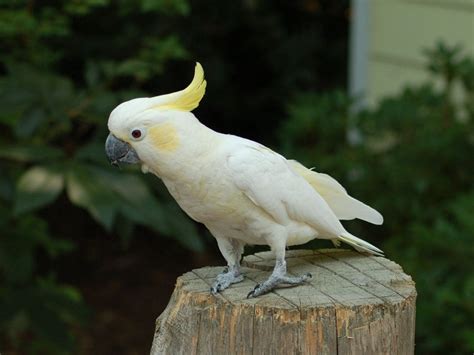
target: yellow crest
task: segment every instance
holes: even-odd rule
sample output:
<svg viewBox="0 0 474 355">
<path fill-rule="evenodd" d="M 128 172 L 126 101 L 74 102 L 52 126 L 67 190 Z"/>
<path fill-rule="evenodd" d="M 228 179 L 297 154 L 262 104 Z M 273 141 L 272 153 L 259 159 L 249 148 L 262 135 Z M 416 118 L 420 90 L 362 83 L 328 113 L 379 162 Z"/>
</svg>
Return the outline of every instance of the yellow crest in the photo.
<svg viewBox="0 0 474 355">
<path fill-rule="evenodd" d="M 156 97 L 157 103 L 152 107 L 154 108 L 164 110 L 169 109 L 185 111 L 191 111 L 198 106 L 205 93 L 206 85 L 206 81 L 204 78 L 204 72 L 201 64 L 197 61 L 195 68 L 194 78 L 187 88 L 181 91 L 166 95 Z"/>
</svg>

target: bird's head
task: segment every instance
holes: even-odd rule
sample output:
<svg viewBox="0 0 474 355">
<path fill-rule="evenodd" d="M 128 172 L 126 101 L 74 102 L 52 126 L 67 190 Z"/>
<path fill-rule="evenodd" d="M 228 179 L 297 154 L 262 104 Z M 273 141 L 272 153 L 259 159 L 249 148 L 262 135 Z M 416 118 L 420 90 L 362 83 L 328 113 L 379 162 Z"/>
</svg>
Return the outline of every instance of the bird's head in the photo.
<svg viewBox="0 0 474 355">
<path fill-rule="evenodd" d="M 105 144 L 105 148 L 108 159 L 114 166 L 123 163 L 132 164 L 146 161 L 148 157 L 160 152 L 166 153 L 178 149 L 180 142 L 178 133 L 179 127 L 192 115 L 191 111 L 197 107 L 205 93 L 206 83 L 202 66 L 196 62 L 194 77 L 191 83 L 186 89 L 169 94 L 148 98 L 137 98 L 118 105 L 111 113 L 108 122 L 110 132 Z"/>
</svg>

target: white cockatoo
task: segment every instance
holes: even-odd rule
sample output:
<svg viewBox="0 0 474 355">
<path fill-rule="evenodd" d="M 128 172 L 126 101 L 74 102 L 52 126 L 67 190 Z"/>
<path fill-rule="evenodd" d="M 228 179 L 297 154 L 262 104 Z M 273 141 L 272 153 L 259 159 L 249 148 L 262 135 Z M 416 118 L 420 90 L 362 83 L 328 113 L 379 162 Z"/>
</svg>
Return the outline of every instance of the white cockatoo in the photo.
<svg viewBox="0 0 474 355">
<path fill-rule="evenodd" d="M 197 62 L 193 81 L 185 90 L 149 98 L 138 98 L 120 104 L 110 114 L 108 125 L 110 132 L 106 142 L 106 152 L 112 164 L 127 163 L 140 163 L 143 172 L 150 172 L 160 178 L 179 205 L 192 219 L 205 225 L 216 239 L 220 250 L 229 265 L 217 278 L 210 290 L 215 294 L 244 279 L 240 269 L 240 262 L 245 244 L 260 245 L 269 245 L 276 258 L 274 270 L 269 278 L 250 292 L 248 297 L 255 297 L 268 292 L 281 283 L 297 285 L 310 278 L 310 274 L 292 277 L 286 275 L 285 250 L 287 246 L 303 244 L 315 238 L 332 240 L 337 246 L 341 241 L 353 246 L 357 250 L 381 255 L 382 250 L 348 233 L 339 221 L 357 218 L 376 224 L 383 223 L 382 215 L 372 208 L 348 195 L 346 191 L 336 180 L 325 174 L 318 173 L 293 160 L 289 160 L 259 143 L 233 135 L 219 133 L 202 124 L 191 111 L 198 106 L 205 93 L 206 83 L 201 65 Z"/>
</svg>

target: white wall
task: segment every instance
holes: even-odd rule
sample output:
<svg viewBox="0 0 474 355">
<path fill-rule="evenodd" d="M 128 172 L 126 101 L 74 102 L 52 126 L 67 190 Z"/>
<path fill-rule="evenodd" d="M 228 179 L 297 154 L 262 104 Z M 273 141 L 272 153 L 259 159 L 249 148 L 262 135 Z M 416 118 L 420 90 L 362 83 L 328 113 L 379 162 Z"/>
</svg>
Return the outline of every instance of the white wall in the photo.
<svg viewBox="0 0 474 355">
<path fill-rule="evenodd" d="M 364 89 L 366 102 L 373 105 L 382 97 L 399 92 L 403 86 L 409 83 L 418 83 L 428 78 L 425 68 L 426 59 L 423 55 L 423 49 L 432 47 L 438 40 L 442 40 L 451 45 L 461 44 L 466 51 L 474 56 L 474 0 L 352 0 L 353 20 L 351 32 L 350 85 L 351 94 L 355 93 L 355 88 Z M 366 21 L 366 32 L 357 29 L 356 23 Z M 365 51 L 365 62 L 361 63 L 361 54 L 357 52 Z M 357 47 L 357 43 L 364 43 L 362 49 Z M 365 9 L 366 13 L 361 15 L 361 9 Z M 365 40 L 357 37 L 366 36 Z"/>
</svg>

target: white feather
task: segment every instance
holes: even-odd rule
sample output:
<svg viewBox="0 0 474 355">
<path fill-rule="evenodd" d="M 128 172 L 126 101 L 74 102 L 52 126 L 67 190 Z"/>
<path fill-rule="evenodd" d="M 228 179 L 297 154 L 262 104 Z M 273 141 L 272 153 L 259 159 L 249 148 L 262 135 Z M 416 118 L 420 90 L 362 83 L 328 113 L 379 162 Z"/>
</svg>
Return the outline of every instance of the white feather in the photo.
<svg viewBox="0 0 474 355">
<path fill-rule="evenodd" d="M 339 239 L 352 246 L 357 250 L 362 252 L 366 252 L 380 256 L 383 256 L 383 251 L 369 243 L 347 232 L 340 236 L 339 235 Z"/>
<path fill-rule="evenodd" d="M 337 237 L 346 231 L 326 202 L 310 184 L 300 176 L 292 171 L 286 159 L 270 150 L 253 142 L 248 142 L 245 146 L 241 146 L 228 156 L 227 163 L 232 179 L 237 187 L 256 205 L 261 208 L 279 224 L 287 225 L 291 222 L 298 222 L 309 225 L 315 230 L 314 234 L 329 238 Z"/>
<path fill-rule="evenodd" d="M 308 169 L 298 162 L 294 160 L 289 160 L 290 163 L 293 169 L 310 183 L 313 187 L 324 199 L 336 215 L 341 220 L 349 220 L 357 218 L 375 224 L 379 225 L 383 223 L 383 217 L 378 211 L 347 194 L 346 189 L 333 178 L 326 174 L 318 173 L 313 170 Z"/>
</svg>

